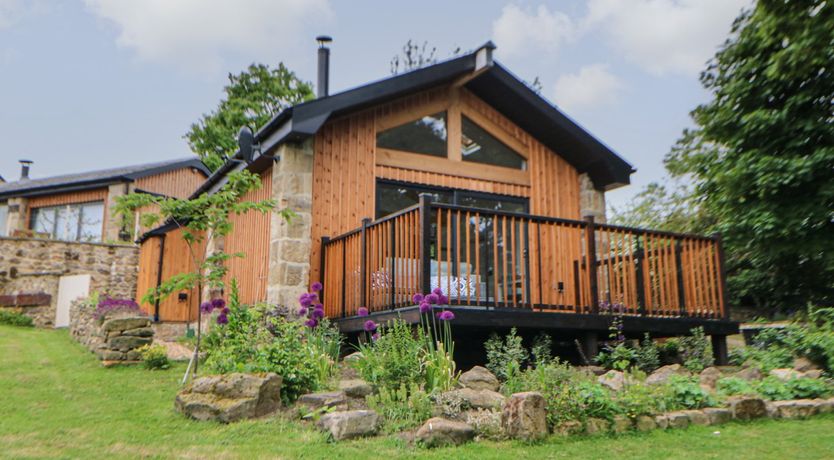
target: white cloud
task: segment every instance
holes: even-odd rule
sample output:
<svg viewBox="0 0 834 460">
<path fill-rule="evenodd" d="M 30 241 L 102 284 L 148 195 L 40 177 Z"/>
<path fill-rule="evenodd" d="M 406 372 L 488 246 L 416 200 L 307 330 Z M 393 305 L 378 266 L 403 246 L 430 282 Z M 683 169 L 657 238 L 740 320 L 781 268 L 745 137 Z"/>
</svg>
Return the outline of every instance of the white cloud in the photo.
<svg viewBox="0 0 834 460">
<path fill-rule="evenodd" d="M 50 5 L 45 3 L 41 0 L 0 0 L 0 29 L 8 28 L 18 23 L 27 15 L 43 13 L 49 10 Z"/>
<path fill-rule="evenodd" d="M 119 31 L 117 42 L 120 46 L 131 48 L 143 59 L 173 63 L 179 67 L 194 71 L 215 71 L 222 65 L 224 53 L 237 53 L 249 57 L 278 55 L 310 41 L 314 37 L 301 34 L 305 30 L 304 26 L 330 19 L 332 15 L 329 0 L 84 0 L 88 9 L 98 16 L 115 24 Z"/>
<path fill-rule="evenodd" d="M 657 75 L 676 74 L 695 75 L 705 67 L 705 63 L 729 34 L 731 24 L 742 8 L 750 4 L 750 0 L 590 0 L 588 16 L 584 18 L 580 27 L 584 33 L 607 33 L 611 47 L 650 73 Z"/>
<path fill-rule="evenodd" d="M 572 39 L 574 35 L 574 26 L 569 16 L 559 11 L 550 11 L 544 4 L 533 10 L 525 10 L 514 4 L 508 4 L 502 10 L 501 16 L 493 22 L 492 35 L 498 46 L 501 53 L 505 55 L 523 55 L 536 50 L 555 51 L 563 43 Z"/>
<path fill-rule="evenodd" d="M 566 74 L 559 77 L 553 87 L 554 103 L 569 113 L 611 104 L 617 100 L 619 92 L 624 88 L 624 84 L 619 78 L 608 71 L 607 64 L 594 64 L 582 67 L 576 74 Z"/>
</svg>

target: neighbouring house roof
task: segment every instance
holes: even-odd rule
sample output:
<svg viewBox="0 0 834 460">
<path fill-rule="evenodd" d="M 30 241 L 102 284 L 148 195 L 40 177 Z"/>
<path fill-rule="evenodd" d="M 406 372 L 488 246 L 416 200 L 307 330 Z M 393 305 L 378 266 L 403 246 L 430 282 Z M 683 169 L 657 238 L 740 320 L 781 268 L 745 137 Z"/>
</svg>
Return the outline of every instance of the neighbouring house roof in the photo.
<svg viewBox="0 0 834 460">
<path fill-rule="evenodd" d="M 163 173 L 183 168 L 196 168 L 208 176 L 211 172 L 198 158 L 188 158 L 136 165 L 43 178 L 18 181 L 0 184 L 0 199 L 21 196 L 31 196 L 81 190 L 100 187 L 119 182 L 131 182 L 140 178 Z"/>
</svg>

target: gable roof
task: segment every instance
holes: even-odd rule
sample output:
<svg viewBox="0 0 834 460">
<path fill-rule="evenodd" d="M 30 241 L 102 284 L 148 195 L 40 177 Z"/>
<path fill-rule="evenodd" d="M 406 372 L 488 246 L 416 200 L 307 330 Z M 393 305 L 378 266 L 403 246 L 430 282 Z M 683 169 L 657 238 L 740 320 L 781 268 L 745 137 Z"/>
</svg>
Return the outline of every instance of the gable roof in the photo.
<svg viewBox="0 0 834 460">
<path fill-rule="evenodd" d="M 588 173 L 597 187 L 609 189 L 628 184 L 634 168 L 599 140 L 529 87 L 521 80 L 489 57 L 487 63 L 479 62 L 478 53 L 482 50 L 491 51 L 495 46 L 490 42 L 472 53 L 440 63 L 384 79 L 336 94 L 298 104 L 281 112 L 256 133 L 256 141 L 261 143 L 261 152 L 266 153 L 282 142 L 303 140 L 316 134 L 329 119 L 376 105 L 416 92 L 452 82 L 482 69 L 468 81 L 463 86 L 490 105 L 570 163 L 581 173 Z"/>
<path fill-rule="evenodd" d="M 31 179 L 0 184 L 0 198 L 5 198 L 17 196 L 32 196 L 65 191 L 74 191 L 100 187 L 119 182 L 131 182 L 140 178 L 184 168 L 196 168 L 208 176 L 211 172 L 198 158 L 188 158 L 136 165 L 50 177 L 38 179 Z"/>
</svg>

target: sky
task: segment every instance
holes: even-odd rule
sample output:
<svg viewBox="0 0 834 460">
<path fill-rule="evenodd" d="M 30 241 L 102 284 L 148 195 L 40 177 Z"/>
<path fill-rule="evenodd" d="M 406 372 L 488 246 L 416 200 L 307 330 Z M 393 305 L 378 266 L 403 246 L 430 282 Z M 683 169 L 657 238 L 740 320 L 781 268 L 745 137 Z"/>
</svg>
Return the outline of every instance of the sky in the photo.
<svg viewBox="0 0 834 460">
<path fill-rule="evenodd" d="M 284 63 L 304 80 L 315 81 L 317 34 L 331 35 L 331 94 L 391 75 L 390 62 L 409 39 L 436 47 L 438 59 L 446 59 L 456 49 L 471 51 L 490 39 L 497 45 L 495 58 L 524 80 L 540 79 L 543 96 L 637 168 L 630 185 L 607 194 L 609 203 L 619 207 L 651 181 L 664 180 L 663 157 L 690 123 L 689 111 L 710 98 L 697 80 L 706 63 L 729 34 L 732 21 L 751 0 L 641 0 L 481 1 L 257 0 L 0 0 L 0 175 L 11 181 L 19 178 L 18 158 L 33 159 L 32 178 L 191 156 L 183 136 L 191 124 L 216 107 L 229 73 L 238 73 L 251 62 Z"/>
</svg>

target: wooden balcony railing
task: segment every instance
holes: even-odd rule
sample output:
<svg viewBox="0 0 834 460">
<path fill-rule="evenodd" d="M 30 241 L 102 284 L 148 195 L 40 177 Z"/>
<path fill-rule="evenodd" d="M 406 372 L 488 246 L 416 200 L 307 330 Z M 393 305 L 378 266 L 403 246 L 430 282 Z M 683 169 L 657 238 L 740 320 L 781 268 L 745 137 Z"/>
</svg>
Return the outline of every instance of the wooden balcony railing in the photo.
<svg viewBox="0 0 834 460">
<path fill-rule="evenodd" d="M 412 294 L 440 287 L 449 298 L 451 305 L 582 313 L 600 313 L 600 306 L 619 304 L 625 314 L 664 317 L 726 318 L 726 291 L 723 273 L 724 264 L 720 235 L 708 237 L 594 223 L 590 220 L 580 221 L 433 203 L 424 194 L 420 203 L 375 221 L 365 220 L 359 228 L 337 237 L 323 239 L 322 266 L 325 312 L 331 318 L 354 316 L 363 305 L 373 312 L 413 306 Z"/>
</svg>

